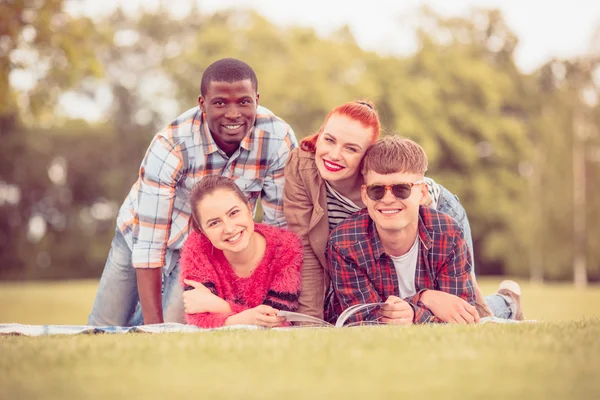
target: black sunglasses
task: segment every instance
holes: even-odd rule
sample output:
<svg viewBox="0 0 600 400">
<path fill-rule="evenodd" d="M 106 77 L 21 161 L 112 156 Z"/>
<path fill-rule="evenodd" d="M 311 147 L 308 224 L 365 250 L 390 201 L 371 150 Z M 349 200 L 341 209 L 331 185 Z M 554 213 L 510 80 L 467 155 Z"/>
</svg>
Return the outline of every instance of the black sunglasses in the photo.
<svg viewBox="0 0 600 400">
<path fill-rule="evenodd" d="M 384 197 L 387 190 L 390 190 L 395 197 L 399 199 L 406 199 L 411 196 L 412 187 L 419 184 L 425 183 L 424 180 L 420 180 L 412 183 L 401 183 L 388 185 L 376 184 L 366 186 L 366 193 L 368 197 L 372 200 L 376 201 L 380 200 Z"/>
</svg>

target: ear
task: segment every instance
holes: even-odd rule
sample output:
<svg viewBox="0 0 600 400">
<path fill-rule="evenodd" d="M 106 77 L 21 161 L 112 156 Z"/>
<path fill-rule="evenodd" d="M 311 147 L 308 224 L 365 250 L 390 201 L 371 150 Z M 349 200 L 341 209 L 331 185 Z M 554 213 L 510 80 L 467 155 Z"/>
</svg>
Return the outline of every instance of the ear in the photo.
<svg viewBox="0 0 600 400">
<path fill-rule="evenodd" d="M 260 93 L 258 92 L 256 92 L 256 103 L 258 107 L 259 101 Z"/>
<path fill-rule="evenodd" d="M 364 204 L 366 205 L 367 203 L 368 197 L 366 193 L 366 185 L 362 185 L 361 188 L 361 199 L 363 203 Z"/>
<path fill-rule="evenodd" d="M 431 204 L 432 200 L 429 195 L 428 186 L 424 183 L 419 185 L 420 187 L 420 197 L 419 204 L 428 206 Z"/>
<path fill-rule="evenodd" d="M 203 113 L 204 111 L 205 113 L 205 100 L 203 96 L 201 94 L 198 98 L 198 103 Z"/>
</svg>

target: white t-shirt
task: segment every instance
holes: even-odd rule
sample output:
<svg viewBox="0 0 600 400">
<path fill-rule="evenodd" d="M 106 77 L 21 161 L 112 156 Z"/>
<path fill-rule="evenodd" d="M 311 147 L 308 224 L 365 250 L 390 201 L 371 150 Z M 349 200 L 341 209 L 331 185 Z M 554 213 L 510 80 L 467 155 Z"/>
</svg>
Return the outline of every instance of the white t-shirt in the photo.
<svg viewBox="0 0 600 400">
<path fill-rule="evenodd" d="M 416 268 L 418 259 L 419 242 L 418 235 L 410 250 L 405 254 L 401 256 L 390 256 L 396 270 L 399 284 L 400 298 L 405 298 L 416 294 L 415 279 Z"/>
</svg>

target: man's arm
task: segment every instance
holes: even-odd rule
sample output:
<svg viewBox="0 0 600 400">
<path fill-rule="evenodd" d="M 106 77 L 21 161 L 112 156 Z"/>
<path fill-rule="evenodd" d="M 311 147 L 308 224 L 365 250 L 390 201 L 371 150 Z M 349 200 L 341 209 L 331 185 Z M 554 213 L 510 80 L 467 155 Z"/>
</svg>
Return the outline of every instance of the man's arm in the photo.
<svg viewBox="0 0 600 400">
<path fill-rule="evenodd" d="M 157 135 L 150 146 L 140 168 L 140 174 L 138 196 L 138 209 L 133 228 L 132 264 L 136 269 L 136 275 L 138 279 L 138 289 L 144 322 L 146 324 L 163 322 L 162 308 L 161 279 L 162 269 L 166 263 L 167 244 L 171 228 L 174 199 L 177 183 L 180 179 L 183 165 L 182 159 L 179 149 L 171 144 L 163 136 Z"/>
<path fill-rule="evenodd" d="M 345 309 L 356 304 L 379 303 L 384 301 L 375 289 L 365 271 L 361 270 L 356 262 L 349 257 L 344 257 L 338 250 L 335 245 L 330 241 L 326 250 L 327 268 L 331 278 L 334 294 L 340 303 L 342 310 L 336 310 L 338 318 L 340 312 Z M 378 316 L 376 310 L 364 310 L 352 315 L 347 322 L 354 323 L 369 320 L 375 320 Z"/>
<path fill-rule="evenodd" d="M 286 222 L 283 211 L 283 193 L 285 180 L 284 173 L 285 166 L 291 151 L 298 146 L 293 130 L 288 127 L 288 131 L 282 143 L 274 160 L 270 161 L 263 183 L 263 187 L 261 197 L 261 202 L 263 210 L 263 220 L 266 224 L 278 226 L 284 228 L 286 227 Z"/>
<path fill-rule="evenodd" d="M 143 319 L 145 325 L 152 324 L 162 323 L 163 321 L 162 297 L 161 293 L 162 287 L 162 272 L 161 268 L 148 268 L 144 269 L 138 268 L 136 272 L 138 291 L 142 308 Z"/>
<path fill-rule="evenodd" d="M 475 300 L 475 293 L 471 274 L 470 253 L 461 229 L 461 233 L 456 236 L 451 249 L 439 270 L 435 284 L 437 290 L 424 290 L 406 299 L 413 307 L 415 311 L 415 323 L 432 322 L 447 322 L 466 323 L 477 322 L 479 318 L 474 308 Z M 436 249 L 440 254 L 444 253 L 443 249 Z"/>
</svg>

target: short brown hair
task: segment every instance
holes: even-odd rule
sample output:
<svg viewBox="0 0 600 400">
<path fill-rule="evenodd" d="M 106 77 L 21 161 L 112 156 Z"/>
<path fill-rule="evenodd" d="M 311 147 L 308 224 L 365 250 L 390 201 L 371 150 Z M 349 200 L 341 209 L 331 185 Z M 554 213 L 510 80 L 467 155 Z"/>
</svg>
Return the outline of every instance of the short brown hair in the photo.
<svg viewBox="0 0 600 400">
<path fill-rule="evenodd" d="M 378 141 L 368 149 L 363 159 L 362 166 L 362 174 L 365 175 L 368 171 L 373 171 L 379 174 L 390 174 L 400 172 L 420 174 L 424 174 L 427 170 L 428 164 L 428 160 L 424 150 L 420 145 L 410 139 L 398 136 L 386 136 Z"/>
<path fill-rule="evenodd" d="M 198 232 L 202 232 L 200 220 L 200 215 L 197 209 L 197 204 L 205 197 L 220 189 L 227 190 L 232 192 L 245 203 L 248 203 L 248 200 L 242 191 L 237 185 L 234 180 L 228 177 L 215 175 L 208 175 L 195 184 L 192 189 L 190 197 L 191 211 L 192 215 L 189 223 L 189 227 Z"/>
</svg>

